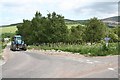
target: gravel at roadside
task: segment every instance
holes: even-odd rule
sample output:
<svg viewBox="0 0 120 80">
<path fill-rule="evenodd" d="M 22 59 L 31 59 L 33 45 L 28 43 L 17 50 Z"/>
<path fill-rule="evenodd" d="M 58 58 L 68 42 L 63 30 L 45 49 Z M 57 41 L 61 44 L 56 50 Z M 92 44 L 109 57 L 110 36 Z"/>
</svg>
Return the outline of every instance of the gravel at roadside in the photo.
<svg viewBox="0 0 120 80">
<path fill-rule="evenodd" d="M 57 51 L 55 50 L 38 50 L 32 49 L 30 50 L 26 50 L 29 52 L 43 54 L 48 55 L 57 56 L 68 57 L 68 56 L 73 58 L 77 58 L 86 57 L 83 55 L 81 55 L 78 53 L 66 52 L 58 50 Z"/>
</svg>

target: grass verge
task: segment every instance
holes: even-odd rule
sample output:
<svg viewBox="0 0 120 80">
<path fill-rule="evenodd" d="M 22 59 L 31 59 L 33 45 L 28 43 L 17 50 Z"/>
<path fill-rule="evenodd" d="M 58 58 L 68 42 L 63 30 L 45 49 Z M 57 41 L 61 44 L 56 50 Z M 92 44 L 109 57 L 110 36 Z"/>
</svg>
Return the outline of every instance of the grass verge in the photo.
<svg viewBox="0 0 120 80">
<path fill-rule="evenodd" d="M 2 54 L 3 50 L 7 45 L 7 44 L 0 42 L 0 60 L 2 58 Z"/>
<path fill-rule="evenodd" d="M 101 43 L 92 45 L 83 44 L 85 45 L 73 44 L 62 44 L 58 43 L 54 44 L 47 43 L 49 44 L 42 44 L 38 46 L 34 46 L 32 45 L 27 48 L 29 49 L 33 49 L 33 48 L 38 50 L 42 49 L 47 50 L 52 50 L 53 49 L 57 51 L 58 50 L 64 51 L 71 52 L 74 54 L 77 53 L 87 56 L 101 56 L 114 55 L 118 55 L 119 54 L 118 51 L 120 49 L 120 45 L 117 44 L 119 43 L 110 43 L 108 47 L 107 48 L 105 44 L 99 44 Z"/>
</svg>

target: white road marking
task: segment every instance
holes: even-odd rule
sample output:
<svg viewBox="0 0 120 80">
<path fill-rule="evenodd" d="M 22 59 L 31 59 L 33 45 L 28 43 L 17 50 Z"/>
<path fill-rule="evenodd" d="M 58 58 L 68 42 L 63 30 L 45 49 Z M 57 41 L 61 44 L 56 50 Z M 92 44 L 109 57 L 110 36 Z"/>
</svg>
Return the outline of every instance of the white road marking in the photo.
<svg viewBox="0 0 120 80">
<path fill-rule="evenodd" d="M 72 60 L 81 62 L 82 63 L 86 63 L 90 64 L 99 63 L 101 61 L 93 61 L 88 59 L 86 60 L 79 59 L 73 58 L 72 59 Z M 67 58 L 67 59 L 71 59 L 72 58 Z"/>
<path fill-rule="evenodd" d="M 87 60 L 85 61 L 89 61 L 91 60 Z"/>
<path fill-rule="evenodd" d="M 108 69 L 113 71 L 115 69 L 113 68 L 108 68 Z"/>
<path fill-rule="evenodd" d="M 100 61 L 95 61 L 93 62 L 98 63 Z"/>
<path fill-rule="evenodd" d="M 86 63 L 93 64 L 93 62 L 92 62 L 88 62 Z"/>
</svg>

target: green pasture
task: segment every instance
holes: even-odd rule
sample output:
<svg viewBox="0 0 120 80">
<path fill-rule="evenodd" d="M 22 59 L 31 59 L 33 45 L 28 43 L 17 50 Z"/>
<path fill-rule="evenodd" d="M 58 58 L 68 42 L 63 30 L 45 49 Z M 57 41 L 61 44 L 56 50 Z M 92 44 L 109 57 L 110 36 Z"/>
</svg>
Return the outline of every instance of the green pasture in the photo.
<svg viewBox="0 0 120 80">
<path fill-rule="evenodd" d="M 17 27 L 15 26 L 10 26 L 8 27 L 0 27 L 0 33 L 15 33 L 17 31 Z"/>
<path fill-rule="evenodd" d="M 66 24 L 66 25 L 68 28 L 69 29 L 73 26 L 77 26 L 82 24 L 77 23 L 75 24 Z"/>
<path fill-rule="evenodd" d="M 0 33 L 15 33 L 17 31 L 17 27 L 15 26 L 9 26 L 7 27 L 0 27 Z M 69 29 L 73 26 L 77 26 L 82 24 L 76 23 L 78 24 L 66 24 L 66 25 L 68 28 Z"/>
<path fill-rule="evenodd" d="M 0 27 L 0 33 L 15 33 L 17 31 L 17 27 L 15 26 L 9 26 L 7 27 Z M 68 28 L 69 29 L 73 26 L 77 26 L 82 24 L 76 23 L 78 24 L 66 24 L 66 25 Z"/>
</svg>

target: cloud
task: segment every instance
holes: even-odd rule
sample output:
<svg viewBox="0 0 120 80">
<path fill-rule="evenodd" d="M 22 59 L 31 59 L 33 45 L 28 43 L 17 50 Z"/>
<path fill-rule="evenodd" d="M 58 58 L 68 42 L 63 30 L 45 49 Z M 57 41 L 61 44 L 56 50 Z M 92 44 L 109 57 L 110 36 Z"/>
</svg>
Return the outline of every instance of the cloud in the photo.
<svg viewBox="0 0 120 80">
<path fill-rule="evenodd" d="M 2 20 L 1 22 L 0 20 L 0 25 L 4 24 L 8 24 L 22 22 L 23 19 L 32 19 L 32 18 L 34 15 L 36 11 L 41 11 L 41 13 L 45 15 L 46 12 L 47 14 L 47 10 L 49 10 L 53 9 L 52 3 L 54 5 L 55 3 L 55 6 L 58 1 L 50 0 L 24 0 L 20 1 L 16 0 L 0 0 L 0 10 L 1 14 L 0 12 L 0 17 Z"/>
<path fill-rule="evenodd" d="M 72 10 L 79 7 L 87 5 L 87 4 L 91 2 L 89 1 L 83 0 L 64 0 L 64 1 L 59 3 L 59 7 L 63 10 Z M 90 1 L 95 1 L 96 0 L 92 0 Z"/>
<path fill-rule="evenodd" d="M 112 13 L 116 12 L 118 7 L 117 6 L 118 4 L 114 2 L 101 2 L 99 3 L 95 3 L 92 5 L 87 7 L 85 8 L 89 8 L 89 7 L 93 10 L 92 11 L 100 12 L 101 13 L 105 12 L 103 13 Z"/>
<path fill-rule="evenodd" d="M 22 1 L 14 0 L 0 0 L 0 17 L 2 20 L 1 22 L 0 20 L 0 25 L 5 24 L 9 24 L 18 22 L 22 22 L 23 19 L 32 19 L 32 18 L 34 15 L 36 11 L 40 11 L 44 16 L 49 12 L 47 11 L 51 12 L 55 11 L 56 13 L 61 14 L 66 18 L 71 19 L 83 19 L 93 17 L 93 16 L 104 17 L 109 15 L 110 16 L 116 15 L 117 14 L 116 9 L 116 4 L 112 3 L 107 3 L 107 1 L 109 2 L 113 1 L 112 2 L 116 1 L 117 2 L 118 0 L 98 0 L 96 3 L 96 0 L 89 0 L 91 1 L 85 0 L 20 0 Z M 106 3 L 104 2 L 106 1 Z"/>
<path fill-rule="evenodd" d="M 100 16 L 103 16 L 104 17 L 106 16 L 107 17 L 109 15 L 109 16 L 113 16 L 114 15 L 114 16 L 118 14 L 118 3 L 117 2 L 95 2 L 85 6 L 79 7 L 75 9 L 74 10 L 75 13 L 79 14 L 80 13 L 84 14 L 84 15 L 99 16 L 100 17 Z M 107 15 L 107 16 L 106 15 Z"/>
<path fill-rule="evenodd" d="M 64 10 L 72 10 L 72 9 L 76 9 L 76 8 L 82 7 L 82 6 L 89 6 L 89 4 L 91 4 L 91 3 L 95 3 L 95 2 L 98 3 L 98 5 L 102 6 L 102 5 L 104 5 L 106 2 L 108 5 L 109 3 L 118 3 L 119 0 L 89 0 L 89 1 L 88 0 L 64 0 L 64 1 L 62 1 L 59 3 L 59 7 Z M 100 3 L 100 4 L 99 4 Z"/>
</svg>

